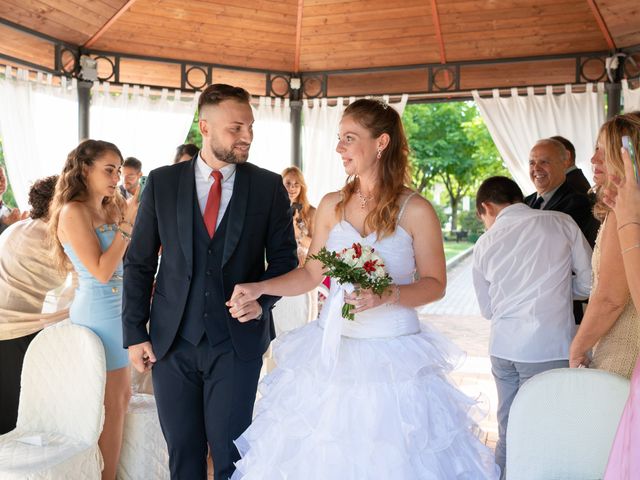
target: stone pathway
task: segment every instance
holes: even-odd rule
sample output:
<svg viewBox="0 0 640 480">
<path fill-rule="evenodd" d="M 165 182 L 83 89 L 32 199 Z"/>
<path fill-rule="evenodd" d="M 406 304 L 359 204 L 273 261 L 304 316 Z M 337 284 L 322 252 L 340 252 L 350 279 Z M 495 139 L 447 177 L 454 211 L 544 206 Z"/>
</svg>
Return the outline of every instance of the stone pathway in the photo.
<svg viewBox="0 0 640 480">
<path fill-rule="evenodd" d="M 497 421 L 496 416 L 497 394 L 491 371 L 488 349 L 490 322 L 481 316 L 473 288 L 472 275 L 472 256 L 469 256 L 448 271 L 448 285 L 445 297 L 439 301 L 422 308 L 420 312 L 420 320 L 439 331 L 465 352 L 467 356 L 461 366 L 452 373 L 451 377 L 465 394 L 478 399 L 480 406 L 487 414 L 479 423 L 481 440 L 494 449 L 497 438 Z"/>
<path fill-rule="evenodd" d="M 419 312 L 423 314 L 464 316 L 480 316 L 480 310 L 474 293 L 472 275 L 472 255 L 470 255 L 447 271 L 447 288 L 445 298 L 424 307 Z"/>
</svg>

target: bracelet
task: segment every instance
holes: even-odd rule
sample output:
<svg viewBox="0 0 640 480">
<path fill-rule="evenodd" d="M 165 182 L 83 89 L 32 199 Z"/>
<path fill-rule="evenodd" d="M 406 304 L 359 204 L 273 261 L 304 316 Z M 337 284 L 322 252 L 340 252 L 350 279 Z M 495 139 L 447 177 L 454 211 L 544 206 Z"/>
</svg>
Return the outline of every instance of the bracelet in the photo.
<svg viewBox="0 0 640 480">
<path fill-rule="evenodd" d="M 388 302 L 388 305 L 395 305 L 399 303 L 400 297 L 400 289 L 399 285 L 394 285 L 394 289 L 393 294 L 392 292 L 393 298 Z"/>
<path fill-rule="evenodd" d="M 633 245 L 621 251 L 622 255 L 623 255 L 628 252 L 634 249 L 639 248 L 640 248 L 640 243 Z"/>
<path fill-rule="evenodd" d="M 122 224 L 129 225 L 133 230 L 133 224 L 130 222 L 123 219 L 118 223 L 118 227 Z"/>
<path fill-rule="evenodd" d="M 131 239 L 131 234 L 126 232 L 119 227 L 118 226 L 118 230 L 122 237 L 125 242 L 129 242 Z"/>
<path fill-rule="evenodd" d="M 627 222 L 618 227 L 617 231 L 618 230 L 619 231 L 625 227 L 631 225 L 640 225 L 640 222 L 636 221 L 630 221 L 628 222 Z"/>
</svg>

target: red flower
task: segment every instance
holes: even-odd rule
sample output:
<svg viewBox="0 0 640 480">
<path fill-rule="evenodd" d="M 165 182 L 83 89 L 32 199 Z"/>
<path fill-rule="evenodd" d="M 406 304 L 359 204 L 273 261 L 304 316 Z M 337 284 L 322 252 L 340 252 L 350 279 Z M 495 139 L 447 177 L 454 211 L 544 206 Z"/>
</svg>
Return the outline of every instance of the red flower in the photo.
<svg viewBox="0 0 640 480">
<path fill-rule="evenodd" d="M 362 255 L 362 246 L 358 243 L 354 243 L 352 246 L 355 252 L 355 254 L 354 258 L 360 258 Z"/>
<path fill-rule="evenodd" d="M 363 265 L 363 269 L 368 273 L 372 273 L 375 272 L 376 268 L 377 260 L 368 260 L 370 261 L 366 261 Z"/>
</svg>

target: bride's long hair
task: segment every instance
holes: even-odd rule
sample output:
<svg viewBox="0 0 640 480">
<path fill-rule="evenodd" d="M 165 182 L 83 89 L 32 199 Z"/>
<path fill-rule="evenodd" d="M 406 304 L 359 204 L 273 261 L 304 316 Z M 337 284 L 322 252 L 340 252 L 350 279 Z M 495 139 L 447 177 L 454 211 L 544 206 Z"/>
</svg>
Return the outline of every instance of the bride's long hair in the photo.
<svg viewBox="0 0 640 480">
<path fill-rule="evenodd" d="M 65 204 L 74 201 L 86 202 L 88 190 L 84 170 L 92 165 L 96 159 L 108 152 L 112 152 L 118 155 L 122 164 L 123 159 L 120 151 L 117 146 L 110 142 L 89 139 L 82 142 L 69 153 L 61 174 L 58 179 L 51 205 L 49 227 L 49 241 L 52 249 L 55 262 L 60 270 L 69 270 L 71 266 L 57 235 L 60 213 Z M 115 195 L 111 197 L 105 197 L 101 203 L 108 216 L 115 221 L 119 219 L 118 215 L 123 209 L 125 202 L 117 187 Z"/>
<path fill-rule="evenodd" d="M 389 145 L 381 152 L 381 157 L 377 163 L 377 182 L 373 194 L 377 201 L 375 208 L 368 214 L 365 220 L 365 225 L 371 231 L 375 231 L 379 239 L 390 235 L 395 231 L 399 212 L 398 198 L 404 192 L 405 186 L 411 183 L 408 157 L 409 148 L 400 116 L 394 108 L 381 101 L 369 99 L 361 99 L 352 103 L 345 109 L 343 117 L 350 116 L 369 131 L 374 139 L 385 133 L 390 137 Z M 335 208 L 337 213 L 341 218 L 345 206 L 358 188 L 358 181 L 357 177 L 350 176 L 342 190 L 342 198 Z"/>
</svg>

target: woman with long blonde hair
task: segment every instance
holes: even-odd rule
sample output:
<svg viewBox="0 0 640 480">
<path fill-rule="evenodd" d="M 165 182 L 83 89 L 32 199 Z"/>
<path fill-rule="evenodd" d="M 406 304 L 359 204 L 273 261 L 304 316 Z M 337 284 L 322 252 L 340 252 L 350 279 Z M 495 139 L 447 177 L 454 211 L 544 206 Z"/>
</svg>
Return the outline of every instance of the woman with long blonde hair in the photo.
<svg viewBox="0 0 640 480">
<path fill-rule="evenodd" d="M 78 276 L 78 286 L 69 314 L 71 322 L 91 329 L 102 341 L 105 351 L 107 374 L 105 394 L 105 421 L 99 444 L 104 460 L 103 479 L 115 479 L 122 441 L 124 419 L 130 396 L 130 381 L 128 352 L 123 348 L 121 314 L 122 292 L 122 259 L 131 236 L 138 205 L 137 194 L 126 203 L 117 191 L 123 159 L 117 147 L 111 143 L 95 140 L 85 140 L 69 154 L 57 184 L 51 210 L 50 231 L 55 259 L 61 268 L 74 268 Z"/>
<path fill-rule="evenodd" d="M 624 163 L 624 175 L 616 174 L 609 176 L 612 183 L 606 192 L 605 203 L 614 211 L 619 224 L 619 245 L 623 259 L 627 279 L 631 295 L 637 310 L 640 306 L 640 183 L 636 177 L 634 162 L 629 149 L 624 149 L 621 153 Z M 630 394 L 623 412 L 613 444 L 604 478 L 606 480 L 634 480 L 640 471 L 640 458 L 637 453 L 640 449 L 640 358 L 636 363 L 631 380 Z M 640 149 L 640 111 L 629 114 L 636 135 L 630 135 L 637 162 Z"/>
<path fill-rule="evenodd" d="M 302 172 L 298 167 L 292 166 L 285 169 L 282 173 L 283 183 L 287 191 L 293 210 L 294 230 L 298 249 L 297 253 L 300 266 L 304 265 L 313 234 L 313 226 L 316 209 L 309 202 L 307 196 L 307 186 Z"/>
<path fill-rule="evenodd" d="M 332 280 L 330 293 L 318 320 L 279 337 L 274 346 L 277 368 L 262 381 L 265 389 L 252 424 L 236 442 L 242 457 L 232 478 L 294 478 L 355 480 L 377 478 L 411 480 L 424 477 L 426 471 L 434 478 L 445 479 L 461 478 L 496 479 L 498 474 L 491 452 L 471 434 L 472 419 L 466 413 L 472 402 L 445 379 L 451 367 L 451 345 L 439 334 L 420 325 L 415 307 L 440 299 L 445 292 L 446 270 L 440 225 L 432 205 L 406 186 L 408 177 L 408 148 L 399 114 L 385 103 L 363 98 L 347 106 L 341 121 L 337 151 L 341 156 L 348 179 L 343 191 L 326 194 L 318 207 L 309 254 L 316 255 L 323 247 L 338 252 L 356 243 L 376 249 L 394 283 L 380 295 L 365 289 L 351 289 Z M 325 271 L 319 260 L 309 257 L 304 267 L 262 282 L 237 285 L 229 303 L 231 315 L 240 315 L 245 302 L 265 295 L 298 295 L 317 287 Z M 345 320 L 340 312 L 344 301 L 354 306 L 355 320 Z"/>
<path fill-rule="evenodd" d="M 640 146 L 640 115 L 636 112 L 617 116 L 606 122 L 601 128 L 595 153 L 592 159 L 597 200 L 594 210 L 595 215 L 602 221 L 593 254 L 593 273 L 594 281 L 590 298 L 584 317 L 570 348 L 570 367 L 577 367 L 583 365 L 605 370 L 630 378 L 640 351 L 640 318 L 630 296 L 629 284 L 626 280 L 622 254 L 619 244 L 619 229 L 624 227 L 619 223 L 614 211 L 604 202 L 603 195 L 604 190 L 612 185 L 609 176 L 614 175 L 624 178 L 624 167 L 621 153 L 622 135 L 628 135 L 635 146 Z M 593 347 L 593 355 L 590 361 L 588 353 Z"/>
</svg>

